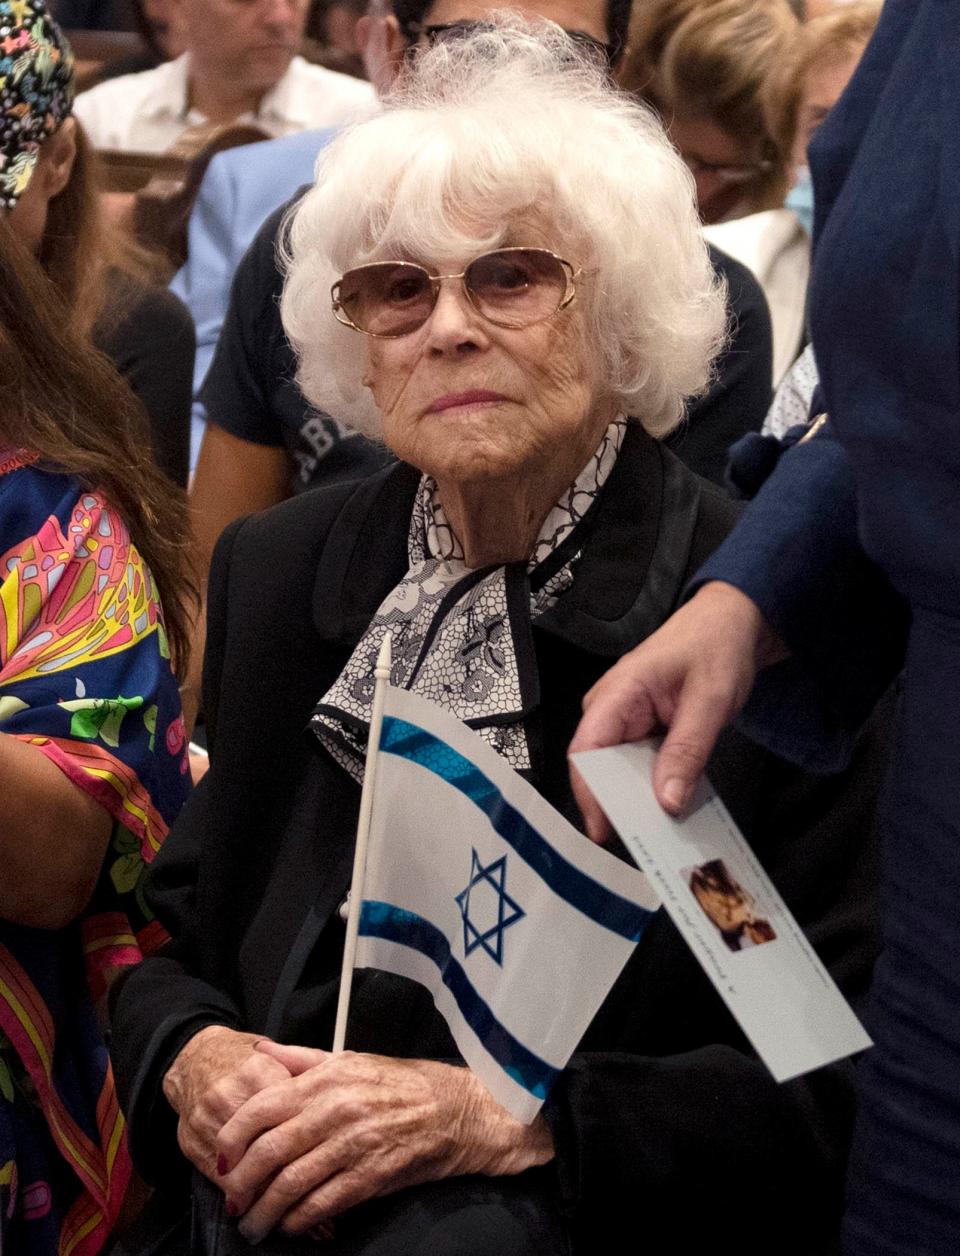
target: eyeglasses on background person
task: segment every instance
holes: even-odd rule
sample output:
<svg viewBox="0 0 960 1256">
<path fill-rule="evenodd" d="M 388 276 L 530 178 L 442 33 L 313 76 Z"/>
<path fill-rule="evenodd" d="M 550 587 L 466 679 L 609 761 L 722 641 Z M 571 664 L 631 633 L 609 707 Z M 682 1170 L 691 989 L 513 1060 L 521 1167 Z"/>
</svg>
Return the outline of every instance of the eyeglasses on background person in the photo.
<svg viewBox="0 0 960 1256">
<path fill-rule="evenodd" d="M 705 225 L 781 207 L 787 187 L 787 154 L 778 144 L 767 123 L 766 104 L 772 74 L 789 55 L 800 25 L 785 0 L 646 0 L 636 5 L 629 52 L 621 78 L 622 86 L 640 97 L 660 114 L 668 133 L 695 176 L 701 217 Z"/>
<path fill-rule="evenodd" d="M 377 338 L 404 337 L 424 325 L 434 310 L 442 281 L 460 279 L 470 303 L 484 318 L 498 326 L 516 329 L 544 321 L 572 303 L 582 271 L 549 250 L 529 247 L 511 247 L 483 253 L 457 274 L 433 275 L 422 266 L 409 262 L 388 260 L 366 264 L 348 271 L 330 288 L 334 315 L 342 324 Z"/>
<path fill-rule="evenodd" d="M 411 47 L 415 47 L 417 40 L 421 38 L 431 47 L 450 39 L 468 38 L 475 33 L 490 29 L 490 24 L 480 20 L 466 20 L 430 24 L 408 23 L 408 32 L 411 38 Z M 591 53 L 600 61 L 610 67 L 614 65 L 621 50 L 619 41 L 611 43 L 605 42 L 583 30 L 564 28 L 564 32 L 581 50 Z"/>
<path fill-rule="evenodd" d="M 681 152 L 682 158 L 696 180 L 710 180 L 721 186 L 743 186 L 775 169 L 774 159 L 765 158 L 755 162 L 713 162 L 687 152 Z"/>
</svg>

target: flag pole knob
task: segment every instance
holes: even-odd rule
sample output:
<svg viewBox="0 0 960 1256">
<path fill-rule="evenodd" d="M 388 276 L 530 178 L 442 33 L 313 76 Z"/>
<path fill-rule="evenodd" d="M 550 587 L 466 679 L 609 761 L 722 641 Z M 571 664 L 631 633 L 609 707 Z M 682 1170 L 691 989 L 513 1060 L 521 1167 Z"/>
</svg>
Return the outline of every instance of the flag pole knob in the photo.
<svg viewBox="0 0 960 1256">
<path fill-rule="evenodd" d="M 390 675 L 392 663 L 392 634 L 387 632 L 380 647 L 374 671 L 375 679 L 386 681 L 390 679 Z"/>
</svg>

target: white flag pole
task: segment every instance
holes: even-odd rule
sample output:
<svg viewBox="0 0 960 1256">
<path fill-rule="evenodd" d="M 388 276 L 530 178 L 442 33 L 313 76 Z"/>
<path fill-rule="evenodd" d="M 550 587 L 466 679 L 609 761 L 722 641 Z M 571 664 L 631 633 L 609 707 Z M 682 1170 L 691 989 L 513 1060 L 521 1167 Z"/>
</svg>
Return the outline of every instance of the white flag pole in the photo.
<svg viewBox="0 0 960 1256">
<path fill-rule="evenodd" d="M 391 669 L 391 635 L 388 631 L 380 648 L 375 667 L 375 688 L 370 720 L 365 769 L 362 790 L 342 967 L 332 1052 L 341 1052 L 344 1046 L 354 966 L 366 863 L 366 856 L 374 796 L 376 770 L 378 762 L 384 700 Z"/>
</svg>

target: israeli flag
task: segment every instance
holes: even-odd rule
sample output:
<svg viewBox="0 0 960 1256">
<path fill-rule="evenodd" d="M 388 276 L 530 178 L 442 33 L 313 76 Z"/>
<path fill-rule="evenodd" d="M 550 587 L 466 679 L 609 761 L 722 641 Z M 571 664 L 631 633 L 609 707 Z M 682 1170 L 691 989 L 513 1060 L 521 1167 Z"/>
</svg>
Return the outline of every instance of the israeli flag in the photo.
<svg viewBox="0 0 960 1256">
<path fill-rule="evenodd" d="M 643 875 L 576 831 L 482 739 L 449 713 L 411 692 L 387 687 L 377 761 L 355 962 L 413 979 L 429 989 L 465 1060 L 499 1102 L 524 1123 L 532 1121 L 637 943 L 659 902 Z"/>
</svg>

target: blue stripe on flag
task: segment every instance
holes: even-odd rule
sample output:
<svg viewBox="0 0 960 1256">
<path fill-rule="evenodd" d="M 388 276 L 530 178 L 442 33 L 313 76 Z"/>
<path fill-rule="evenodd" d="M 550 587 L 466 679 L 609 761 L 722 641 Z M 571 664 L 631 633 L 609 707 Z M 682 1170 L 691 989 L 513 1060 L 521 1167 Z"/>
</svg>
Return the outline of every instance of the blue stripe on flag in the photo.
<svg viewBox="0 0 960 1256">
<path fill-rule="evenodd" d="M 634 942 L 639 939 L 653 913 L 608 889 L 562 857 L 501 793 L 497 787 L 481 770 L 452 747 L 424 729 L 396 717 L 384 716 L 379 749 L 417 763 L 438 776 L 467 797 L 486 814 L 495 831 L 531 866 L 556 895 L 596 923 Z"/>
<path fill-rule="evenodd" d="M 383 902 L 363 900 L 359 923 L 359 935 L 379 938 L 419 951 L 437 966 L 443 982 L 452 995 L 461 1014 L 488 1053 L 511 1078 L 537 1098 L 544 1099 L 561 1072 L 531 1052 L 498 1021 L 488 1005 L 477 992 L 460 964 L 453 956 L 448 940 L 436 926 L 417 914 Z"/>
</svg>

